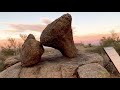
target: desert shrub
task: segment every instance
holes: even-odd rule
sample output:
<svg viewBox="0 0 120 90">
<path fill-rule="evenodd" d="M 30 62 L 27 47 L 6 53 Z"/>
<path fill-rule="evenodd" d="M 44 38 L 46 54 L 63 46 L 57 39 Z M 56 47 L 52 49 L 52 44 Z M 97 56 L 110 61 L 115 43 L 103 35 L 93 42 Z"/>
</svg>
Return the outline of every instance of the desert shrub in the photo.
<svg viewBox="0 0 120 90">
<path fill-rule="evenodd" d="M 120 40 L 118 35 L 116 35 L 118 34 L 113 31 L 111 31 L 111 36 L 107 37 L 103 37 L 100 41 L 100 45 L 106 47 L 111 46 L 116 47 L 120 45 Z"/>
<path fill-rule="evenodd" d="M 22 43 L 18 42 L 16 42 L 15 38 L 13 38 L 9 37 L 7 40 L 8 43 L 7 44 L 3 44 L 5 45 L 1 47 L 1 54 L 3 54 L 5 56 L 9 56 L 21 54 L 20 53 L 22 45 Z M 21 40 L 25 40 L 26 36 L 26 35 L 19 34 L 21 35 L 19 36 L 23 39 Z"/>
<path fill-rule="evenodd" d="M 8 43 L 8 44 L 5 45 L 7 46 L 2 46 L 1 49 L 1 54 L 3 54 L 5 56 L 11 56 L 15 54 L 15 50 L 17 46 L 17 44 L 15 40 L 15 39 L 10 37 L 10 38 L 7 39 Z"/>
<path fill-rule="evenodd" d="M 2 47 L 1 54 L 3 54 L 5 56 L 11 56 L 15 54 L 15 50 L 14 49 L 6 48 Z"/>
<path fill-rule="evenodd" d="M 21 39 L 24 41 L 27 39 L 27 35 L 25 34 L 20 34 Z"/>
<path fill-rule="evenodd" d="M 89 42 L 88 47 L 92 47 L 92 44 L 90 43 Z"/>
<path fill-rule="evenodd" d="M 82 42 L 78 44 L 81 46 L 85 46 L 83 42 Z"/>
<path fill-rule="evenodd" d="M 17 45 L 15 44 L 17 44 L 15 40 L 15 38 L 8 38 L 9 46 L 11 48 L 16 48 Z"/>
<path fill-rule="evenodd" d="M 113 31 L 111 31 L 111 36 L 107 37 L 102 37 L 102 39 L 100 41 L 100 45 L 95 47 L 93 50 L 89 50 L 89 51 L 94 52 L 101 54 L 105 54 L 104 49 L 102 48 L 111 46 L 115 48 L 119 55 L 120 55 L 120 40 L 118 35 L 116 35 L 118 34 Z"/>
<path fill-rule="evenodd" d="M 5 61 L 6 57 L 2 54 L 0 52 L 0 60 Z"/>
<path fill-rule="evenodd" d="M 94 48 L 87 49 L 87 52 L 92 52 L 100 54 L 105 54 L 104 50 L 102 46 L 94 46 Z"/>
<path fill-rule="evenodd" d="M 120 56 L 120 45 L 116 45 L 118 46 L 114 46 L 115 49 Z"/>
<path fill-rule="evenodd" d="M 90 43 L 88 44 L 83 46 L 86 48 L 89 48 L 94 46 Z"/>
</svg>

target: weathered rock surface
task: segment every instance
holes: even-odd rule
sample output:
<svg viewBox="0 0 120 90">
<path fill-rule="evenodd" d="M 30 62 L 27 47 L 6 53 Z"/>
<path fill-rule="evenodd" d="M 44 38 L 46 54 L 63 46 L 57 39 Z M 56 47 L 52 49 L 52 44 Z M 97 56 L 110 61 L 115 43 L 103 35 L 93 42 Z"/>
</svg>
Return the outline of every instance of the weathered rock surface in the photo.
<svg viewBox="0 0 120 90">
<path fill-rule="evenodd" d="M 24 66 L 31 66 L 37 64 L 39 61 L 40 63 L 41 57 L 42 53 L 43 55 L 44 49 L 42 45 L 41 45 L 39 41 L 38 42 L 32 34 L 29 34 L 27 38 L 22 46 L 22 48 L 20 56 L 21 62 L 23 67 Z"/>
<path fill-rule="evenodd" d="M 78 74 L 80 78 L 110 78 L 110 75 L 108 71 L 103 67 L 99 64 L 97 63 L 93 63 L 91 64 L 87 64 L 82 66 L 78 68 Z"/>
<path fill-rule="evenodd" d="M 48 54 L 50 53 L 44 54 L 43 54 L 41 58 L 41 63 L 40 61 L 37 65 L 30 67 L 21 67 L 21 63 L 18 63 L 12 66 L 11 66 L 5 70 L 0 73 L 0 78 L 9 78 L 13 77 L 20 78 L 78 78 L 78 71 L 77 73 L 78 68 L 83 66 L 87 64 L 96 63 L 101 64 L 99 65 L 103 65 L 103 58 L 97 54 L 85 53 L 79 54 L 78 52 L 78 55 L 74 58 L 67 58 L 63 56 L 62 55 L 59 51 L 58 54 L 54 53 L 52 54 L 54 55 Z M 94 72 L 94 69 L 93 70 Z"/>
<path fill-rule="evenodd" d="M 70 14 L 64 14 L 64 15 L 52 22 L 53 23 L 48 24 L 48 25 L 43 31 L 40 38 L 40 42 L 45 46 L 53 47 L 53 48 L 57 49 L 65 56 L 71 58 L 76 56 L 77 54 L 77 50 L 74 44 L 71 25 L 72 18 Z"/>
<path fill-rule="evenodd" d="M 8 67 L 13 65 L 19 62 L 20 62 L 20 60 L 19 56 L 14 56 L 7 58 L 4 62 L 5 68 L 9 68 Z"/>
<path fill-rule="evenodd" d="M 0 73 L 0 78 L 19 78 L 19 74 L 21 70 L 21 63 L 20 62 L 16 64 L 10 67 L 9 67 Z"/>
</svg>

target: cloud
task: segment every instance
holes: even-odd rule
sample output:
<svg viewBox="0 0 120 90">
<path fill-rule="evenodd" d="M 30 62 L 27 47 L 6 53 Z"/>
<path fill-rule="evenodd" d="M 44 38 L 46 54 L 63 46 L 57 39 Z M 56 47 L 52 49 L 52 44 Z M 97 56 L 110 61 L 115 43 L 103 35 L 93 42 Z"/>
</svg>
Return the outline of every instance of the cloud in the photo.
<svg viewBox="0 0 120 90">
<path fill-rule="evenodd" d="M 17 31 L 14 29 L 3 29 L 5 30 L 0 30 L 0 31 L 5 33 L 8 32 L 12 32 L 10 33 L 15 32 Z"/>
<path fill-rule="evenodd" d="M 27 32 L 28 30 L 31 31 L 42 32 L 48 24 L 50 24 L 53 20 L 50 19 L 46 17 L 44 17 L 40 19 L 40 23 L 38 24 L 30 24 L 20 23 L 22 24 L 18 23 L 10 23 L 4 22 L 0 22 L 0 24 L 7 25 L 9 29 L 4 30 L 7 32 L 19 32 L 19 33 L 23 32 Z M 80 34 L 78 32 L 79 26 L 75 25 L 72 25 L 73 33 L 74 33 L 77 34 L 75 33 Z"/>
<path fill-rule="evenodd" d="M 42 32 L 45 28 L 46 26 L 52 22 L 53 21 L 48 18 L 44 17 L 45 18 L 41 18 L 41 23 L 39 24 L 8 24 L 9 26 L 15 29 L 16 29 L 17 32 L 21 32 L 27 30 L 35 31 L 40 32 Z"/>
<path fill-rule="evenodd" d="M 0 24 L 6 25 L 10 27 L 8 28 L 12 28 L 13 29 L 9 29 L 6 31 L 13 32 L 23 32 L 27 30 L 35 31 L 40 32 L 42 32 L 45 28 L 46 26 L 52 22 L 53 21 L 48 18 L 44 17 L 45 18 L 41 18 L 41 22 L 38 24 L 26 24 L 12 23 L 0 22 Z"/>
<path fill-rule="evenodd" d="M 9 24 L 9 26 L 15 29 L 16 29 L 17 32 L 21 32 L 27 30 L 39 31 L 39 32 L 43 31 L 46 26 L 47 25 L 41 25 L 43 24 L 37 25 L 32 25 L 18 24 Z"/>
<path fill-rule="evenodd" d="M 31 33 L 35 35 L 37 39 L 38 38 L 39 38 L 40 35 L 45 28 L 48 24 L 49 22 L 50 24 L 51 20 L 47 18 L 43 18 L 42 17 L 41 22 L 40 24 L 33 24 L 35 25 L 31 24 L 23 24 L 15 23 L 17 24 L 13 23 L 1 23 L 8 26 L 9 26 L 8 29 L 1 30 L 2 32 L 2 37 L 7 38 L 8 36 L 12 36 L 13 37 L 14 36 L 18 38 L 19 38 L 19 34 L 21 33 L 22 34 L 26 34 L 27 35 Z M 76 34 L 79 34 L 79 31 L 76 31 L 79 29 L 78 26 L 74 25 L 72 26 L 73 32 L 73 33 L 76 37 L 76 35 L 79 36 Z"/>
<path fill-rule="evenodd" d="M 50 19 L 45 17 L 46 18 L 42 18 L 41 21 L 43 23 L 47 25 L 51 23 L 53 21 L 51 20 Z"/>
</svg>

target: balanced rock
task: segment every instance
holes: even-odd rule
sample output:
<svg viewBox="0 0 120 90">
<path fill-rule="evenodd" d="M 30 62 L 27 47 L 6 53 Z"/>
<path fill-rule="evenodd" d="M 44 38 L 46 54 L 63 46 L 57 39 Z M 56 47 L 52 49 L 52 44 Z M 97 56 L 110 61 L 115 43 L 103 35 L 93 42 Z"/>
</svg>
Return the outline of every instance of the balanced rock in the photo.
<svg viewBox="0 0 120 90">
<path fill-rule="evenodd" d="M 42 53 L 43 55 L 44 49 L 42 45 L 41 45 L 39 41 L 38 42 L 32 34 L 29 34 L 27 38 L 22 46 L 21 55 L 20 55 L 22 66 L 31 66 L 37 64 L 39 61 L 40 63 L 41 57 Z"/>
<path fill-rule="evenodd" d="M 40 38 L 40 42 L 45 46 L 53 47 L 54 48 L 59 50 L 63 55 L 64 56 L 71 58 L 76 56 L 77 54 L 77 50 L 74 44 L 71 25 L 72 18 L 70 14 L 64 14 L 64 15 L 52 22 L 53 23 L 48 24 L 48 25 L 43 31 Z"/>
</svg>

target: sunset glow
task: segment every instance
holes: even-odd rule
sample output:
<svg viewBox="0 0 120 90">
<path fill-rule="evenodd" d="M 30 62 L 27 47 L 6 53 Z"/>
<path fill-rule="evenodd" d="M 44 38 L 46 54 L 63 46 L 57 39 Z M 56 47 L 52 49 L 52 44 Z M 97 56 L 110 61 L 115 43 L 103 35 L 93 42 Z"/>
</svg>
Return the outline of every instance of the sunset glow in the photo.
<svg viewBox="0 0 120 90">
<path fill-rule="evenodd" d="M 87 42 L 94 43 L 98 43 L 99 39 L 103 36 L 106 36 L 111 32 L 109 31 L 113 30 L 118 33 L 120 32 L 120 12 L 68 12 L 67 13 L 70 13 L 72 16 L 72 26 L 74 39 L 75 43 L 80 43 L 81 41 L 87 43 Z M 41 34 L 41 33 L 48 24 L 62 15 L 66 13 L 66 12 L 32 12 L 0 12 L 0 44 L 3 44 L 7 38 L 11 37 L 13 38 L 20 39 L 19 35 L 21 34 L 25 34 L 27 35 L 31 33 L 35 35 L 35 36 L 38 41 Z"/>
</svg>

